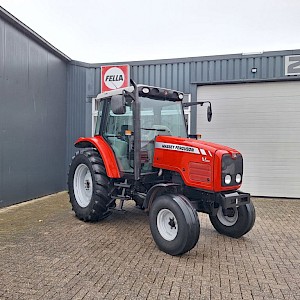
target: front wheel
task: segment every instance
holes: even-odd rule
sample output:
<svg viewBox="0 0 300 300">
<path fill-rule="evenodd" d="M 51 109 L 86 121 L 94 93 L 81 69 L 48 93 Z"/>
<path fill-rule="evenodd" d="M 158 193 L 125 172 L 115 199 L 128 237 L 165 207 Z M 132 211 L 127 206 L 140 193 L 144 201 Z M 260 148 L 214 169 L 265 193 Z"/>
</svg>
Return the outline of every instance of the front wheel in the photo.
<svg viewBox="0 0 300 300">
<path fill-rule="evenodd" d="M 182 195 L 174 194 L 165 194 L 156 198 L 150 209 L 149 215 L 150 227 L 153 238 L 160 250 L 172 255 L 180 255 L 192 249 L 196 244 L 198 242 L 200 230 L 200 225 L 197 212 L 191 205 L 188 199 Z"/>
<path fill-rule="evenodd" d="M 215 229 L 220 233 L 234 238 L 238 238 L 242 236 L 251 230 L 255 222 L 256 215 L 254 206 L 251 200 L 248 204 L 233 208 L 228 209 L 228 215 L 224 215 L 223 210 L 221 206 L 219 206 L 216 216 L 209 216 L 212 224 Z"/>
</svg>

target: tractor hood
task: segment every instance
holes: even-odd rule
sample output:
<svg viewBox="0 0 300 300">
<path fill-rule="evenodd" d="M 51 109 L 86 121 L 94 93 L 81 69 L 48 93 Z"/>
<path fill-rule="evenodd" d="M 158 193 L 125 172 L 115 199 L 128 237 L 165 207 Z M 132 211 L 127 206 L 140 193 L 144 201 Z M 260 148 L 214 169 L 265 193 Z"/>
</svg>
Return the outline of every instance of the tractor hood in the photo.
<svg viewBox="0 0 300 300">
<path fill-rule="evenodd" d="M 236 189 L 240 188 L 240 184 L 226 186 L 222 185 L 222 157 L 225 155 L 229 155 L 234 163 L 240 163 L 242 169 L 242 155 L 236 150 L 229 147 L 213 143 L 187 138 L 181 138 L 169 136 L 157 136 L 155 142 L 155 147 L 153 161 L 153 166 L 159 168 L 177 172 L 181 177 L 186 185 L 192 187 L 210 191 L 223 191 Z"/>
<path fill-rule="evenodd" d="M 187 138 L 183 138 L 168 136 L 157 136 L 156 141 L 155 148 L 165 149 L 194 154 L 200 154 L 204 155 L 204 152 L 208 152 L 209 155 L 213 155 L 216 151 L 221 150 L 227 152 L 232 155 L 239 153 L 238 151 L 232 148 L 222 145 L 204 141 Z"/>
</svg>

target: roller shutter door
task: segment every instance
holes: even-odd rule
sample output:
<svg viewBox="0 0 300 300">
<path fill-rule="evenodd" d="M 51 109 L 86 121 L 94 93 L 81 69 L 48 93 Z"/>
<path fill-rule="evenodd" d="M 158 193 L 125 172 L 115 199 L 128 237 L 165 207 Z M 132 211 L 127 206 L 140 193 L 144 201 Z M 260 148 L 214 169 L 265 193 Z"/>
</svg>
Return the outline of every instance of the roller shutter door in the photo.
<svg viewBox="0 0 300 300">
<path fill-rule="evenodd" d="M 197 100 L 210 99 L 213 106 L 213 118 L 211 124 L 206 121 L 205 109 L 198 107 L 197 132 L 202 134 L 202 139 L 230 146 L 240 151 L 244 158 L 244 181 L 241 189 L 257 196 L 286 197 L 300 198 L 300 81 L 291 82 L 284 82 L 239 84 L 200 86 L 197 91 Z"/>
</svg>

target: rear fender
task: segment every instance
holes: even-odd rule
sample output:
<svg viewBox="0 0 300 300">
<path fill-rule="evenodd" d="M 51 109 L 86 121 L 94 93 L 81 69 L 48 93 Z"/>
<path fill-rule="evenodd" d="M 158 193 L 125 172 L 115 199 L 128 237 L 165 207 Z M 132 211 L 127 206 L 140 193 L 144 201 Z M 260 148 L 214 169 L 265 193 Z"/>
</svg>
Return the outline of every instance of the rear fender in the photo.
<svg viewBox="0 0 300 300">
<path fill-rule="evenodd" d="M 80 138 L 75 142 L 75 147 L 80 148 L 84 148 L 93 147 L 97 149 L 104 163 L 107 174 L 108 177 L 113 178 L 121 178 L 121 176 L 117 163 L 113 150 L 111 148 L 103 138 L 104 137 L 98 136 L 94 136 L 96 137 Z"/>
</svg>

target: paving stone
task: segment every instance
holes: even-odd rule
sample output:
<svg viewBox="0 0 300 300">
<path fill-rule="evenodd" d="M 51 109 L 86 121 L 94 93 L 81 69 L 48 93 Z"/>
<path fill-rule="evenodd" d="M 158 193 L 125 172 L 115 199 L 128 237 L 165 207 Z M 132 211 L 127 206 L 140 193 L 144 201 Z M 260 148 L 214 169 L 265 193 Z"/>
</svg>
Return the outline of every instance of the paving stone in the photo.
<svg viewBox="0 0 300 300">
<path fill-rule="evenodd" d="M 208 299 L 241 299 L 245 300 L 274 299 L 300 299 L 300 200 L 252 198 L 258 214 L 254 228 L 246 235 L 238 240 L 220 235 L 213 228 L 207 215 L 200 213 L 201 233 L 197 246 L 186 254 L 179 257 L 173 257 L 158 250 L 152 238 L 146 214 L 134 206 L 130 201 L 125 204 L 126 213 L 115 212 L 108 218 L 98 223 L 85 223 L 75 218 L 70 206 L 66 192 L 0 210 L 0 299 L 71 299 L 75 300 L 88 299 L 150 299 Z"/>
</svg>

